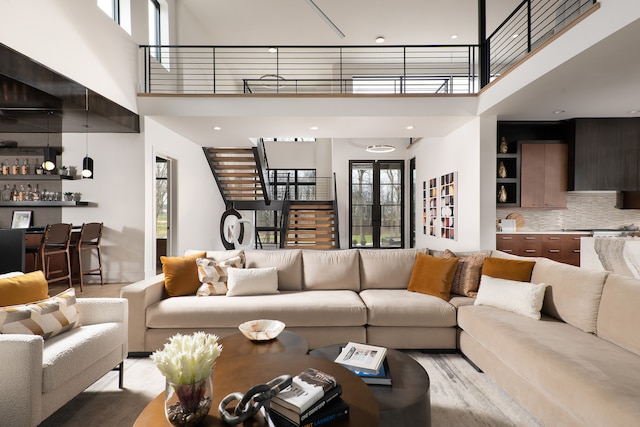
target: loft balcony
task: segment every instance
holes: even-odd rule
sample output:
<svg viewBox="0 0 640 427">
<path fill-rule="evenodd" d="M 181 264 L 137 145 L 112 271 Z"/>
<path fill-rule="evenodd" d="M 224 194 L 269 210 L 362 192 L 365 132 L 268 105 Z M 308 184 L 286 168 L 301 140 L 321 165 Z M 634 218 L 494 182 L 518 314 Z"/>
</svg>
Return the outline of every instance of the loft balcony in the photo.
<svg viewBox="0 0 640 427">
<path fill-rule="evenodd" d="M 140 47 L 143 80 L 141 87 L 144 94 L 183 95 L 379 95 L 471 95 L 515 66 L 535 50 L 543 47 L 597 8 L 597 0 L 523 0 L 515 10 L 489 35 L 477 45 L 339 46 L 244 46 L 144 45 Z"/>
</svg>

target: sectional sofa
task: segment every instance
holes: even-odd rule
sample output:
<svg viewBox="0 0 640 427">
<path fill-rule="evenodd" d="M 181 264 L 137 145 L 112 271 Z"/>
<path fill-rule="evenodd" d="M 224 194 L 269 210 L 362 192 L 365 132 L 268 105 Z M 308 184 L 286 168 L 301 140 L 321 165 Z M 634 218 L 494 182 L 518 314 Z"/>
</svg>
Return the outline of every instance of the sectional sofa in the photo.
<svg viewBox="0 0 640 427">
<path fill-rule="evenodd" d="M 129 348 L 131 352 L 150 352 L 160 348 L 172 334 L 202 330 L 223 336 L 237 332 L 237 326 L 244 321 L 259 318 L 274 318 L 285 322 L 288 329 L 306 336 L 312 348 L 339 342 L 357 341 L 401 349 L 459 350 L 476 366 L 489 375 L 545 425 L 633 425 L 640 417 L 640 311 L 640 281 L 618 275 L 585 270 L 542 258 L 519 258 L 495 250 L 485 254 L 492 258 L 535 261 L 529 281 L 545 285 L 539 320 L 490 305 L 480 305 L 470 296 L 453 296 L 447 300 L 407 289 L 418 254 L 428 250 L 395 249 L 391 250 L 351 250 L 329 251 L 297 250 L 273 251 L 244 251 L 246 269 L 277 267 L 277 293 L 233 297 L 221 296 L 195 296 L 167 297 L 163 274 L 123 287 L 121 296 L 129 300 Z M 206 257 L 221 260 L 238 254 L 231 251 L 208 251 Z M 437 257 L 443 253 L 431 251 Z"/>
</svg>

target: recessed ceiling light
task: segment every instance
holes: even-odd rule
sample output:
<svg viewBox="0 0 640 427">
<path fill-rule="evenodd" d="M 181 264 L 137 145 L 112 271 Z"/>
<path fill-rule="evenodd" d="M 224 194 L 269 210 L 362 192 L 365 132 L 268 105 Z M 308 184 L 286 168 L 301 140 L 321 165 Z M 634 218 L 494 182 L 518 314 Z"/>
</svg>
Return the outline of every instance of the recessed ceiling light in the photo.
<svg viewBox="0 0 640 427">
<path fill-rule="evenodd" d="M 277 53 L 278 49 L 277 51 L 277 48 L 273 47 L 269 47 L 268 50 L 268 52 L 273 53 Z"/>
<path fill-rule="evenodd" d="M 407 131 L 408 130 L 411 130 L 415 128 L 413 127 L 415 126 L 410 125 L 406 126 Z"/>
<path fill-rule="evenodd" d="M 382 36 L 378 36 L 375 40 L 376 43 L 380 44 L 385 42 L 385 38 Z"/>
<path fill-rule="evenodd" d="M 458 34 L 452 34 L 451 37 L 451 39 L 456 39 L 458 38 Z"/>
<path fill-rule="evenodd" d="M 213 125 L 212 130 L 217 131 L 221 130 L 221 127 L 217 126 L 214 126 Z"/>
<path fill-rule="evenodd" d="M 565 112 L 565 110 L 561 109 L 557 110 L 555 110 L 554 109 L 553 114 L 561 114 Z"/>
<path fill-rule="evenodd" d="M 311 128 L 310 126 L 310 130 L 316 130 L 320 129 L 316 126 L 312 126 Z"/>
<path fill-rule="evenodd" d="M 371 145 L 366 147 L 366 151 L 368 152 L 375 153 L 386 153 L 391 152 L 395 150 L 395 146 L 387 144 L 383 144 L 381 145 Z"/>
</svg>

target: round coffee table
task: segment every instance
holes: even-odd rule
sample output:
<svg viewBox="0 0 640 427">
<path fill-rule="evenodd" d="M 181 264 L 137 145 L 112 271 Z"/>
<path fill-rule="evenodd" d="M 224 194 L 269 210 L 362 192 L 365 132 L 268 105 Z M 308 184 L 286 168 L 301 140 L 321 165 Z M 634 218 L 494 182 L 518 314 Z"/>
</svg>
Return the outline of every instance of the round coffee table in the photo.
<svg viewBox="0 0 640 427">
<path fill-rule="evenodd" d="M 213 406 L 200 426 L 225 426 L 218 412 L 218 406 L 221 400 L 230 393 L 235 392 L 245 393 L 252 385 L 265 383 L 276 377 L 284 374 L 295 375 L 310 367 L 323 371 L 336 377 L 343 389 L 342 399 L 349 404 L 350 410 L 349 417 L 332 423 L 332 427 L 361 426 L 374 427 L 378 426 L 378 404 L 370 388 L 355 375 L 343 367 L 328 360 L 311 356 L 285 353 L 248 355 L 219 359 L 214 369 L 213 388 Z M 150 402 L 134 423 L 134 427 L 163 426 L 170 426 L 164 415 L 164 391 Z M 246 426 L 268 426 L 270 421 L 259 415 L 241 425 Z"/>
<path fill-rule="evenodd" d="M 430 400 L 430 380 L 428 374 L 419 363 L 402 352 L 392 349 L 387 349 L 387 360 L 392 381 L 392 386 L 380 385 L 368 385 L 378 403 L 380 417 L 379 422 L 379 427 L 409 427 L 420 426 L 429 427 L 431 423 Z M 337 344 L 312 350 L 309 354 L 316 357 L 321 357 L 333 361 L 339 354 L 341 349 L 345 344 Z"/>
<path fill-rule="evenodd" d="M 235 334 L 224 337 L 219 342 L 224 347 L 220 357 L 234 357 L 237 355 L 256 355 L 270 353 L 284 353 L 307 354 L 309 347 L 308 341 L 303 336 L 285 329 L 274 339 L 267 341 L 251 341 L 239 332 Z"/>
</svg>

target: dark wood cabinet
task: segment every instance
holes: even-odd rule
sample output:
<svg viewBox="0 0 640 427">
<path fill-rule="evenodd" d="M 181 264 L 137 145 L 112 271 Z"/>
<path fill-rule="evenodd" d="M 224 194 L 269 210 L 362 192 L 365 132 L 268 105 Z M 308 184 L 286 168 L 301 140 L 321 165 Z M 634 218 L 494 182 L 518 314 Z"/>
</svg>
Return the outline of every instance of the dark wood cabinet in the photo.
<svg viewBox="0 0 640 427">
<path fill-rule="evenodd" d="M 591 119 L 573 119 L 574 131 L 570 161 L 572 168 L 569 183 L 569 189 L 578 191 L 601 190 L 636 191 L 640 190 L 640 118 L 595 118 Z"/>
<path fill-rule="evenodd" d="M 548 234 L 506 233 L 500 233 L 496 235 L 496 249 L 514 255 L 532 257 L 543 257 L 568 264 L 580 266 L 580 237 L 589 237 L 589 233 L 552 233 Z"/>
<path fill-rule="evenodd" d="M 567 180 L 568 148 L 566 143 L 522 143 L 521 148 L 521 207 L 536 208 L 567 208 Z"/>
</svg>

